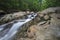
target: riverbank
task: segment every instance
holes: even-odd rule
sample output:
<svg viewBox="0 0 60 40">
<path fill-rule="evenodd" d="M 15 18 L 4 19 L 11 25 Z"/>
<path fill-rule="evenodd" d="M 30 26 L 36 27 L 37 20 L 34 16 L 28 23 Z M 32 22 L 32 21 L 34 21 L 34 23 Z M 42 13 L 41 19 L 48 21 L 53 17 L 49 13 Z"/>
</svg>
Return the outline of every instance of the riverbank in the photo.
<svg viewBox="0 0 60 40">
<path fill-rule="evenodd" d="M 47 13 L 41 12 L 39 12 L 40 17 L 39 15 L 40 20 L 39 23 L 37 23 L 33 25 L 29 26 L 29 28 L 25 29 L 24 27 L 25 30 L 18 33 L 17 34 L 17 35 L 14 40 L 60 40 L 60 30 L 59 32 L 60 28 L 60 15 L 59 17 L 60 14 L 58 9 L 56 13 L 56 9 L 54 12 L 48 11 L 51 10 L 53 8 L 49 9 L 48 7 L 49 10 L 45 11 L 47 10 L 43 10 Z M 34 20 L 37 21 L 37 20 L 38 19 Z M 41 21 L 42 20 L 44 21 Z M 23 29 L 22 28 L 22 30 L 23 30 Z"/>
</svg>

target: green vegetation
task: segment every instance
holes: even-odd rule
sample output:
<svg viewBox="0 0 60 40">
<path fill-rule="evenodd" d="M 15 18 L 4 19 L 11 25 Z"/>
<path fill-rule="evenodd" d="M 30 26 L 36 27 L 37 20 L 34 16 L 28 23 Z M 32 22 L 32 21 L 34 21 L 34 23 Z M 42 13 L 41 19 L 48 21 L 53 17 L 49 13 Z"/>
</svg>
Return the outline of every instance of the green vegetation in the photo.
<svg viewBox="0 0 60 40">
<path fill-rule="evenodd" d="M 60 4 L 60 0 L 42 0 L 41 9 L 41 10 L 51 7 L 57 7 L 58 6 L 59 8 Z"/>
<path fill-rule="evenodd" d="M 20 10 L 24 11 L 28 9 L 32 11 L 36 11 L 40 10 L 40 5 L 38 0 L 0 0 L 0 9 L 1 9 L 8 12 L 8 11 L 13 10 Z"/>
<path fill-rule="evenodd" d="M 19 10 L 26 11 L 28 9 L 31 11 L 39 11 L 45 9 L 49 7 L 53 7 L 60 6 L 60 0 L 0 0 L 0 10 L 3 10 L 7 12 L 13 10 Z"/>
</svg>

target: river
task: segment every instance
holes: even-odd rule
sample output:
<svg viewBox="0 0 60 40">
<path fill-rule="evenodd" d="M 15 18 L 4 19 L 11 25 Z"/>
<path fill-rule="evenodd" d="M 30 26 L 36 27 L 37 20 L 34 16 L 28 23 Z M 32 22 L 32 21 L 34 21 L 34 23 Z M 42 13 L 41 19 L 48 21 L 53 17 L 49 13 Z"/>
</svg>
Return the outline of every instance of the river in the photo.
<svg viewBox="0 0 60 40">
<path fill-rule="evenodd" d="M 23 26 L 21 25 L 23 25 L 28 22 L 35 18 L 37 15 L 36 13 L 34 13 L 27 15 L 27 18 L 25 19 L 16 20 L 12 22 L 6 24 L 0 25 L 0 40 L 9 40 L 17 33 L 19 28 Z"/>
</svg>

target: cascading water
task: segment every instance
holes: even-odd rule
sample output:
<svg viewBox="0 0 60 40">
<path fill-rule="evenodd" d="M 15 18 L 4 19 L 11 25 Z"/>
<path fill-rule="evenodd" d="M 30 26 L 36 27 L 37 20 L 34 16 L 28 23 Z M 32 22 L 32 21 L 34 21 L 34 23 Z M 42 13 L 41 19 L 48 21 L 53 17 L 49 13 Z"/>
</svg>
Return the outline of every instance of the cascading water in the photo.
<svg viewBox="0 0 60 40">
<path fill-rule="evenodd" d="M 2 37 L 0 37 L 0 40 L 8 40 L 14 36 L 18 31 L 18 30 L 21 26 L 35 18 L 37 15 L 38 14 L 34 14 L 34 13 L 26 16 L 29 17 L 27 19 L 23 19 L 19 20 L 15 23 L 12 22 L 13 24 L 7 33 Z M 4 28 L 4 26 L 8 25 L 6 24 L 0 26 L 1 27 L 0 30 L 1 32 Z M 3 32 L 2 32 L 3 34 L 5 33 Z M 1 35 L 0 34 L 0 36 L 1 36 Z"/>
</svg>

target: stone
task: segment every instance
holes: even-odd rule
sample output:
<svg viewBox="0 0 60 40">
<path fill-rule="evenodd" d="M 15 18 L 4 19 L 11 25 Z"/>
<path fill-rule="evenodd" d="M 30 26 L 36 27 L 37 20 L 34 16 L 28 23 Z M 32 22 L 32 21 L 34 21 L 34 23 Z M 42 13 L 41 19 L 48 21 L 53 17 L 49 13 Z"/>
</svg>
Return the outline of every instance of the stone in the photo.
<svg viewBox="0 0 60 40">
<path fill-rule="evenodd" d="M 49 18 L 48 14 L 47 16 L 46 14 L 44 17 L 45 20 L 48 20 Z"/>
<path fill-rule="evenodd" d="M 45 15 L 41 13 L 39 14 L 41 18 L 42 17 Z"/>
</svg>

